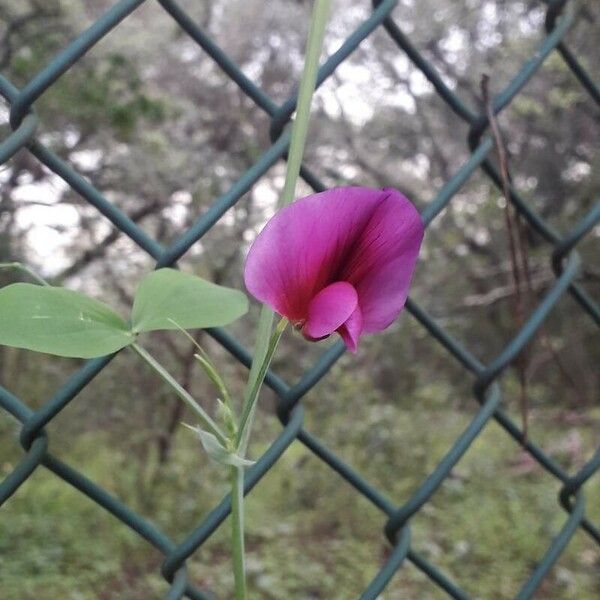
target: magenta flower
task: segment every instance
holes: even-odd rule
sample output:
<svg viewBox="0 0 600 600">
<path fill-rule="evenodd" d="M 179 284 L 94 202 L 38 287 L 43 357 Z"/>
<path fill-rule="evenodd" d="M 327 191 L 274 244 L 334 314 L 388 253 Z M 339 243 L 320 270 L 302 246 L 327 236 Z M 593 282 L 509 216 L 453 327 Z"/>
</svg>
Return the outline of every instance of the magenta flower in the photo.
<svg viewBox="0 0 600 600">
<path fill-rule="evenodd" d="M 374 333 L 387 328 L 399 314 L 405 303 L 424 231 L 420 215 L 410 201 L 396 190 L 347 187 L 333 189 L 302 198 L 278 211 L 269 221 L 250 248 L 245 267 L 245 281 L 248 291 L 259 300 L 290 320 L 310 340 L 322 339 L 337 331 L 352 352 L 356 352 L 360 336 L 364 333 Z"/>
</svg>

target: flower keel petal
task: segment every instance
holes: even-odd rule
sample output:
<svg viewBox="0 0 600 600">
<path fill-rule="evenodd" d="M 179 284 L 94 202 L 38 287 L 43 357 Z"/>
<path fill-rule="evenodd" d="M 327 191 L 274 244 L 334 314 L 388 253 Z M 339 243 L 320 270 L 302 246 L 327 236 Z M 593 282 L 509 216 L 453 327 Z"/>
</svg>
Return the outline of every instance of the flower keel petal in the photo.
<svg viewBox="0 0 600 600">
<path fill-rule="evenodd" d="M 351 316 L 357 307 L 358 297 L 356 290 L 352 285 L 346 282 L 336 282 L 326 287 L 317 294 L 309 304 L 307 320 L 302 331 L 311 338 L 321 338 L 334 332 Z"/>
<path fill-rule="evenodd" d="M 357 307 L 347 320 L 338 330 L 339 333 L 350 352 L 355 353 L 357 352 L 359 339 L 363 329 L 363 316 L 360 308 L 357 304 Z"/>
</svg>

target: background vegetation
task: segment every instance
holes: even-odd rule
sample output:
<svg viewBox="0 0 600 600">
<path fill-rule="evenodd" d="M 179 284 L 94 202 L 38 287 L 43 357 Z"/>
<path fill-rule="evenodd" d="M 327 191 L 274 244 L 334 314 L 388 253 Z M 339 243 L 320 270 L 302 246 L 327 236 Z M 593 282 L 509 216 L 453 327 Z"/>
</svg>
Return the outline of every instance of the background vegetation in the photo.
<svg viewBox="0 0 600 600">
<path fill-rule="evenodd" d="M 41 120 L 41 138 L 162 244 L 175 238 L 247 169 L 268 145 L 268 119 L 176 26 L 156 2 L 147 2 L 62 77 L 35 105 Z M 476 411 L 469 378 L 413 319 L 405 315 L 385 334 L 366 340 L 358 356 L 345 356 L 306 399 L 308 428 L 397 503 L 406 499 L 432 469 Z M 423 208 L 467 158 L 466 130 L 381 29 L 371 36 L 318 92 L 305 161 L 330 185 L 395 186 Z M 226 492 L 226 482 L 179 422 L 190 419 L 183 407 L 131 353 L 123 352 L 48 427 L 52 450 L 180 540 Z M 493 423 L 486 429 L 433 499 L 413 520 L 414 545 L 475 598 L 512 598 L 565 519 L 556 499 L 558 486 Z M 344 599 L 357 597 L 387 556 L 381 515 L 297 443 L 253 492 L 248 503 L 249 576 L 256 598 Z M 162 597 L 166 585 L 158 574 L 162 557 L 110 516 L 48 472 L 40 469 L 0 511 L 0 596 L 5 600 L 49 598 L 130 600 Z M 153 266 L 149 258 L 25 151 L 0 170 L 0 261 L 26 261 L 54 282 L 80 289 L 126 309 L 139 278 Z M 484 175 L 476 174 L 428 230 L 412 296 L 484 362 L 496 356 L 516 329 L 502 198 Z M 559 231 L 568 232 L 600 194 L 600 113 L 558 56 L 552 56 L 499 120 L 508 144 L 513 179 L 530 203 Z M 411 39 L 466 102 L 480 109 L 479 78 L 487 71 L 494 91 L 502 90 L 543 36 L 544 3 L 514 1 L 403 0 L 394 15 Z M 600 344 L 588 318 L 565 296 L 545 326 L 546 344 L 538 339 L 531 347 L 528 371 L 532 438 L 572 473 L 591 457 L 600 440 L 599 378 Z M 180 3 L 274 101 L 283 102 L 299 77 L 310 2 L 294 1 L 225 0 L 194 2 Z M 0 71 L 21 87 L 112 3 L 107 0 L 2 0 L 0 7 Z M 285 171 L 279 163 L 181 260 L 181 267 L 240 289 L 246 248 L 272 211 Z M 48 399 L 79 362 L 0 347 L 0 383 L 35 408 Z M 596 599 L 600 593 L 600 551 L 579 531 L 537 596 L 546 599 Z M 188 561 L 193 578 L 221 598 L 230 597 L 232 580 L 224 527 Z M 146 343 L 207 406 L 212 405 L 212 389 L 193 365 L 191 348 L 176 334 L 154 335 Z M 588 1 L 582 18 L 567 40 L 592 74 L 598 75 L 600 6 Z M 369 14 L 371 3 L 337 0 L 326 39 L 327 55 Z M 288 334 L 274 368 L 294 382 L 323 348 Z M 446 597 L 410 565 L 400 569 L 383 597 L 389 599 L 434 599 Z M 540 296 L 551 285 L 550 248 L 528 231 L 534 290 Z M 21 457 L 17 424 L 0 413 L 0 477 Z M 270 394 L 265 392 L 251 455 L 257 456 L 279 432 Z M 598 298 L 598 230 L 580 246 L 586 265 L 583 283 Z M 244 371 L 209 339 L 200 340 L 240 391 Z M 517 376 L 510 370 L 502 380 L 505 408 L 519 419 Z M 587 484 L 590 517 L 600 522 L 600 482 L 597 477 Z M 255 312 L 230 329 L 247 344 L 252 345 Z M 8 106 L 0 104 L 0 140 L 8 134 Z M 0 285 L 15 279 L 0 272 Z"/>
</svg>

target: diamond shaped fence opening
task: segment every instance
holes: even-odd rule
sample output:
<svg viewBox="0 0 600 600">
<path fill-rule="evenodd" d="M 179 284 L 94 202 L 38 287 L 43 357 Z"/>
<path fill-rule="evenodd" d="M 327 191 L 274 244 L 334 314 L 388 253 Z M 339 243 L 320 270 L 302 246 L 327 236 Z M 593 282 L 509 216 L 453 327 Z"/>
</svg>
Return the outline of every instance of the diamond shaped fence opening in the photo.
<svg viewBox="0 0 600 600">
<path fill-rule="evenodd" d="M 531 439 L 523 441 L 521 429 L 500 406 L 503 392 L 497 380 L 532 339 L 562 297 L 569 294 L 589 317 L 589 327 L 600 324 L 600 307 L 577 281 L 583 267 L 576 248 L 600 221 L 600 201 L 567 232 L 557 233 L 537 212 L 512 183 L 509 198 L 522 217 L 549 245 L 555 279 L 548 292 L 530 312 L 521 330 L 485 365 L 410 298 L 406 310 L 466 372 L 473 382 L 473 394 L 479 406 L 467 427 L 408 500 L 400 506 L 371 484 L 304 428 L 303 397 L 322 379 L 345 351 L 341 341 L 330 347 L 298 381 L 290 384 L 271 371 L 266 380 L 277 396 L 277 414 L 283 430 L 248 473 L 245 492 L 250 493 L 291 444 L 301 443 L 340 476 L 381 512 L 383 531 L 391 546 L 390 554 L 360 598 L 376 599 L 397 571 L 410 562 L 426 576 L 431 583 L 451 597 L 466 600 L 467 594 L 423 554 L 411 537 L 411 520 L 428 502 L 484 429 L 495 420 L 561 487 L 556 506 L 564 511 L 564 522 L 542 557 L 531 557 L 536 563 L 515 598 L 531 598 L 579 528 L 600 545 L 600 528 L 586 516 L 586 483 L 600 468 L 600 449 L 578 472 L 568 473 Z M 289 143 L 288 124 L 297 104 L 295 95 L 279 105 L 260 89 L 174 0 L 159 0 L 160 6 L 270 120 L 270 145 L 253 165 L 184 233 L 164 248 L 104 196 L 71 165 L 60 158 L 39 139 L 35 102 L 80 58 L 140 6 L 145 0 L 120 0 L 58 54 L 20 90 L 0 74 L 0 93 L 10 105 L 11 134 L 0 142 L 0 164 L 7 163 L 16 152 L 25 150 L 59 177 L 153 259 L 158 267 L 175 265 L 274 164 L 285 159 Z M 186 560 L 203 545 L 230 513 L 230 499 L 226 496 L 184 540 L 174 540 L 87 477 L 49 452 L 45 428 L 111 360 L 111 356 L 88 361 L 36 412 L 8 390 L 0 387 L 0 407 L 21 423 L 20 441 L 24 452 L 21 460 L 0 484 L 1 505 L 42 465 L 113 515 L 163 554 L 162 574 L 170 586 L 166 598 L 209 599 L 211 591 L 195 588 L 186 570 Z M 441 100 L 468 126 L 470 157 L 446 183 L 421 214 L 426 225 L 430 225 L 479 169 L 501 190 L 503 181 L 494 159 L 494 143 L 485 111 L 465 103 L 444 81 L 443 77 L 414 45 L 391 15 L 398 0 L 375 0 L 371 13 L 320 67 L 318 85 L 326 81 L 370 34 L 383 28 L 397 47 L 397 52 L 405 55 L 434 87 Z M 547 0 L 546 31 L 534 54 L 516 70 L 513 78 L 491 101 L 496 116 L 510 106 L 530 79 L 536 77 L 547 59 L 558 53 L 591 99 L 600 105 L 600 89 L 565 42 L 565 37 L 580 16 L 575 2 L 568 0 Z M 252 355 L 227 333 L 216 328 L 207 332 L 247 368 Z M 304 166 L 300 175 L 317 192 L 326 188 L 316 174 Z"/>
</svg>

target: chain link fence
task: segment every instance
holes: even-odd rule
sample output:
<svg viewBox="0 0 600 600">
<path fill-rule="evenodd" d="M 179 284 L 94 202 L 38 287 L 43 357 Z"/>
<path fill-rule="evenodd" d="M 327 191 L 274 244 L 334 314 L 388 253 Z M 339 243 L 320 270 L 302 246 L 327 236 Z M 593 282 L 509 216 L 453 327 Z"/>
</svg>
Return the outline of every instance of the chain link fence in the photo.
<svg viewBox="0 0 600 600">
<path fill-rule="evenodd" d="M 600 450 L 576 473 L 567 473 L 532 440 L 523 441 L 521 428 L 500 408 L 502 393 L 497 379 L 529 343 L 562 296 L 569 293 L 597 326 L 600 322 L 600 307 L 577 282 L 581 267 L 576 247 L 600 220 L 600 201 L 566 235 L 551 229 L 511 183 L 508 193 L 515 208 L 533 229 L 552 247 L 552 266 L 557 279 L 529 316 L 520 330 L 490 364 L 483 364 L 409 298 L 406 309 L 460 364 L 472 378 L 474 395 L 479 407 L 472 420 L 440 462 L 405 503 L 399 507 L 304 428 L 302 397 L 323 378 L 345 350 L 341 341 L 328 349 L 297 383 L 289 384 L 270 371 L 266 381 L 278 397 L 277 415 L 284 429 L 248 473 L 246 480 L 246 494 L 252 490 L 292 443 L 301 442 L 381 512 L 383 530 L 392 547 L 388 559 L 359 598 L 376 599 L 399 569 L 410 562 L 452 598 L 467 600 L 467 594 L 418 550 L 411 540 L 411 518 L 423 508 L 486 426 L 494 420 L 562 486 L 556 503 L 565 511 L 565 522 L 515 597 L 520 600 L 531 598 L 579 527 L 600 545 L 600 529 L 586 517 L 585 483 L 600 469 Z M 81 175 L 36 138 L 38 120 L 34 108 L 35 101 L 80 58 L 145 1 L 121 0 L 54 58 L 20 90 L 0 75 L 0 93 L 10 105 L 11 134 L 0 143 L 0 165 L 24 148 L 55 173 L 155 260 L 157 267 L 174 265 L 275 163 L 285 158 L 290 136 L 286 126 L 296 107 L 296 96 L 291 96 L 280 106 L 255 85 L 174 0 L 158 0 L 167 13 L 271 119 L 271 147 L 185 232 L 168 247 L 160 245 L 110 202 Z M 186 597 L 198 600 L 211 598 L 211 593 L 194 587 L 186 571 L 186 559 L 202 546 L 229 515 L 230 499 L 226 496 L 184 540 L 175 541 L 80 472 L 48 452 L 48 437 L 44 429 L 114 357 L 110 356 L 88 361 L 36 412 L 8 390 L 0 387 L 0 406 L 22 424 L 20 436 L 24 457 L 0 484 L 1 505 L 42 465 L 106 510 L 164 554 L 162 573 L 169 585 L 168 600 Z M 375 0 L 372 13 L 320 67 L 318 85 L 322 84 L 368 35 L 381 26 L 434 87 L 441 98 L 469 127 L 468 144 L 472 154 L 421 214 L 428 226 L 476 171 L 481 168 L 501 190 L 502 177 L 493 159 L 494 143 L 486 114 L 467 106 L 445 83 L 432 64 L 427 61 L 390 15 L 398 0 Z M 596 103 L 600 104 L 600 89 L 563 40 L 577 19 L 576 3 L 566 0 L 547 1 L 546 32 L 536 51 L 492 102 L 495 115 L 506 109 L 552 53 L 559 52 L 572 73 Z M 216 329 L 208 332 L 247 368 L 252 355 L 226 332 Z M 317 192 L 325 188 L 314 173 L 303 166 L 301 176 Z"/>
</svg>

